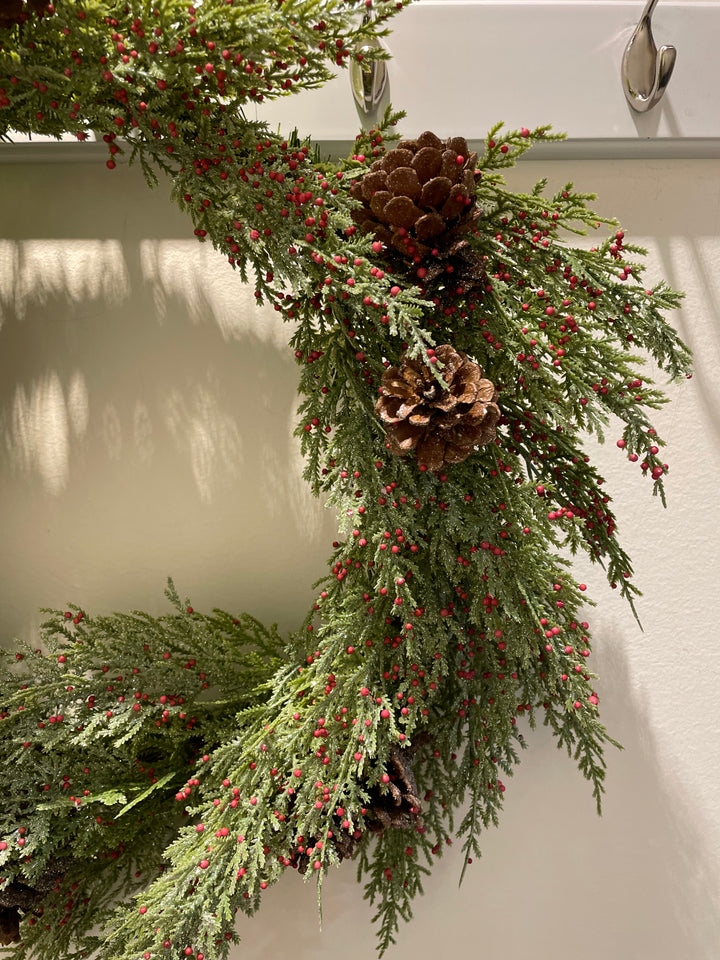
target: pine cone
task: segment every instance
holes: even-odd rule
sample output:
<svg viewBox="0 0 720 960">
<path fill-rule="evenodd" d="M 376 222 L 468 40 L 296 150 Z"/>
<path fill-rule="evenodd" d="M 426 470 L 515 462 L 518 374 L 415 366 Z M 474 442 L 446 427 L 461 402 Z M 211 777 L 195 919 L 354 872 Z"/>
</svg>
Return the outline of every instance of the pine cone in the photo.
<svg viewBox="0 0 720 960">
<path fill-rule="evenodd" d="M 9 28 L 12 26 L 20 24 L 26 20 L 33 10 L 40 15 L 42 15 L 47 5 L 46 0 L 5 0 L 0 0 L 0 28 Z"/>
<path fill-rule="evenodd" d="M 391 745 L 386 768 L 390 778 L 387 784 L 377 784 L 369 789 L 369 800 L 365 818 L 366 825 L 369 831 L 378 834 L 387 829 L 402 829 L 416 826 L 420 818 L 422 806 L 417 785 L 411 765 L 411 761 L 420 748 L 431 741 L 431 736 L 423 731 L 415 736 L 411 747 L 401 749 Z M 339 822 L 330 840 L 340 860 L 352 858 L 363 838 L 359 830 L 352 834 L 344 830 Z M 290 863 L 302 873 L 307 870 L 312 858 L 318 854 L 307 853 L 308 847 L 312 849 L 318 840 L 311 838 L 301 852 L 297 848 L 289 854 Z"/>
<path fill-rule="evenodd" d="M 334 847 L 340 861 L 352 858 L 355 854 L 358 841 L 355 837 L 342 829 L 339 825 L 328 842 Z M 306 849 L 315 847 L 318 838 L 314 837 L 307 841 L 307 847 L 303 847 L 303 853 L 296 847 L 289 856 L 290 864 L 301 873 L 305 873 L 311 861 L 319 855 L 314 852 L 308 853 Z"/>
<path fill-rule="evenodd" d="M 472 225 L 478 214 L 475 199 L 475 184 L 480 175 L 476 170 L 477 154 L 469 152 L 465 138 L 455 137 L 443 141 L 429 131 L 420 135 L 416 140 L 402 141 L 382 158 L 373 162 L 367 173 L 352 186 L 350 194 L 364 205 L 352 214 L 363 231 L 374 233 L 377 239 L 392 247 L 405 257 L 416 262 L 429 254 L 432 248 L 447 247 L 458 234 Z"/>
<path fill-rule="evenodd" d="M 0 945 L 4 946 L 21 941 L 19 929 L 20 915 L 16 908 L 0 907 Z"/>
<path fill-rule="evenodd" d="M 386 829 L 400 829 L 414 827 L 420 818 L 422 807 L 418 789 L 410 761 L 419 747 L 430 740 L 430 736 L 422 734 L 415 738 L 412 748 L 402 750 L 393 746 L 390 750 L 387 768 L 390 779 L 382 791 L 376 786 L 370 792 L 370 805 L 367 816 L 368 827 L 374 832 L 380 833 Z"/>
<path fill-rule="evenodd" d="M 19 928 L 22 914 L 34 911 L 41 903 L 45 895 L 55 888 L 64 875 L 68 865 L 66 861 L 51 861 L 42 874 L 35 882 L 35 886 L 31 887 L 18 880 L 13 880 L 0 891 L 0 944 L 4 945 L 21 940 Z"/>
<path fill-rule="evenodd" d="M 401 365 L 387 368 L 382 379 L 382 394 L 374 409 L 386 428 L 389 452 L 404 456 L 414 450 L 418 460 L 434 472 L 446 465 L 465 461 L 476 446 L 493 441 L 500 412 L 496 404 L 497 392 L 490 380 L 484 379 L 481 367 L 450 345 L 441 345 L 434 353 L 443 366 L 440 372 L 449 389 L 442 388 L 430 366 L 417 359 L 401 357 Z"/>
<path fill-rule="evenodd" d="M 22 0 L 0 0 L 0 28 L 8 28 L 13 25 L 21 22 L 20 17 L 24 10 L 24 5 Z"/>
</svg>

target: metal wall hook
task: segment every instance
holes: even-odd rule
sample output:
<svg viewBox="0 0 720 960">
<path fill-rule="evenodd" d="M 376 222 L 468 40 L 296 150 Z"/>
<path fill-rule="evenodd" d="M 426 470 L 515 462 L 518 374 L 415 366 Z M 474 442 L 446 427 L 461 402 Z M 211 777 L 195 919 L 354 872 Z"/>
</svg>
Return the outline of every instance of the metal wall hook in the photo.
<svg viewBox="0 0 720 960">
<path fill-rule="evenodd" d="M 640 20 L 625 49 L 622 61 L 622 75 L 623 89 L 627 100 L 635 111 L 645 112 L 651 109 L 662 97 L 672 74 L 676 58 L 676 48 L 665 44 L 658 51 L 654 41 L 651 25 L 651 17 L 658 0 L 648 0 Z"/>
<path fill-rule="evenodd" d="M 387 66 L 385 61 L 377 60 L 360 63 L 353 57 L 349 70 L 352 93 L 358 107 L 366 116 L 372 113 L 378 107 L 386 88 L 388 80 Z M 372 38 L 355 50 L 355 54 L 365 54 L 374 49 L 381 49 L 382 45 L 378 38 Z M 364 23 L 370 22 L 371 17 L 365 13 Z"/>
</svg>

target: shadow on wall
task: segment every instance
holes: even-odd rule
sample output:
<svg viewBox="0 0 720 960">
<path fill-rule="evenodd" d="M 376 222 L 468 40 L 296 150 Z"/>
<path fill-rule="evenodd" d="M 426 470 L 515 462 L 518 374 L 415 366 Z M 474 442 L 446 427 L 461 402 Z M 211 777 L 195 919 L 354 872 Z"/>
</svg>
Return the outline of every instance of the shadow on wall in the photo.
<svg viewBox="0 0 720 960">
<path fill-rule="evenodd" d="M 693 785 L 677 780 L 653 731 L 648 704 L 631 673 L 625 650 L 629 638 L 607 625 L 595 666 L 609 692 L 601 701 L 605 722 L 624 746 L 622 753 L 608 747 L 608 779 L 603 816 L 598 818 L 588 785 L 545 729 L 526 733 L 529 745 L 514 776 L 508 780 L 500 829 L 485 833 L 482 858 L 469 869 L 462 887 L 457 886 L 462 863 L 458 844 L 447 850 L 414 906 L 415 920 L 400 929 L 397 946 L 386 952 L 387 960 L 403 957 L 532 957 L 537 960 L 606 960 L 610 956 L 625 960 L 716 960 L 720 933 L 720 898 L 716 860 L 705 839 L 705 825 L 693 801 Z M 354 881 L 355 865 L 347 862 L 325 879 L 323 890 L 323 930 L 319 929 L 315 884 L 290 874 L 270 892 L 255 920 L 240 919 L 237 926 L 243 941 L 230 958 L 251 960 L 284 955 L 290 943 L 298 960 L 366 960 L 374 956 L 374 937 L 370 925 L 371 910 Z"/>
<path fill-rule="evenodd" d="M 664 276 L 670 285 L 678 289 L 691 291 L 683 313 L 692 319 L 704 310 L 712 319 L 715 331 L 720 323 L 720 284 L 718 280 L 717 259 L 713 263 L 713 245 L 717 237 L 717 228 L 720 223 L 720 196 L 716 181 L 703 197 L 702 185 L 696 193 L 707 205 L 707 230 L 710 244 L 705 236 L 689 236 L 679 243 L 671 236 L 663 235 L 658 238 L 658 250 Z M 696 326 L 692 321 L 678 324 L 681 335 L 693 351 L 696 376 L 700 379 L 699 394 L 706 422 L 712 425 L 716 439 L 720 438 L 720 411 L 710 386 L 716 379 L 716 371 L 720 362 L 720 338 L 716 337 L 713 342 L 698 338 Z M 679 125 L 670 99 L 664 108 L 670 122 L 670 130 L 674 136 L 680 136 Z M 685 201 L 684 190 L 671 199 L 676 203 Z M 669 198 L 663 197 L 664 208 Z"/>
<path fill-rule="evenodd" d="M 91 424 L 90 395 L 93 399 L 92 426 L 101 432 L 108 458 L 115 461 L 127 456 L 147 465 L 155 458 L 157 433 L 169 435 L 179 454 L 187 458 L 200 500 L 211 502 L 214 488 L 239 477 L 243 462 L 242 439 L 260 453 L 251 457 L 253 467 L 262 469 L 266 436 L 286 438 L 291 428 L 296 375 L 286 347 L 287 329 L 256 307 L 249 287 L 238 283 L 223 260 L 208 246 L 197 256 L 194 241 L 142 241 L 134 264 L 118 241 L 49 240 L 0 243 L 0 317 L 5 353 L 14 375 L 3 378 L 1 435 L 9 468 L 41 478 L 46 493 L 59 494 L 71 480 L 71 447 L 84 439 Z M 141 280 L 140 289 L 131 290 L 130 276 Z M 124 387 L 132 385 L 140 396 L 133 397 Z M 152 301 L 155 310 L 148 316 L 147 301 Z M 276 464 L 287 477 L 287 464 Z M 228 347 L 217 341 L 218 330 Z"/>
<path fill-rule="evenodd" d="M 630 906 L 639 908 L 640 916 L 633 922 L 648 935 L 655 925 L 656 949 L 647 952 L 657 957 L 672 956 L 671 941 L 676 940 L 675 956 L 695 960 L 715 960 L 720 939 L 720 880 L 716 854 L 710 841 L 712 827 L 694 797 L 709 794 L 708 785 L 717 783 L 711 760 L 705 764 L 703 782 L 691 783 L 672 767 L 672 752 L 659 740 L 658 726 L 654 722 L 650 692 L 633 676 L 627 649 L 635 641 L 631 630 L 619 632 L 610 621 L 601 629 L 602 641 L 596 667 L 608 691 L 602 702 L 609 722 L 617 725 L 617 736 L 625 748 L 611 765 L 606 806 L 609 830 L 615 838 L 614 851 L 618 863 L 627 857 L 628 846 L 637 851 L 631 861 L 636 874 L 626 868 L 621 872 L 621 890 Z M 708 757 L 715 744 L 700 740 L 699 745 Z"/>
<path fill-rule="evenodd" d="M 313 498 L 304 480 L 298 442 L 294 437 L 297 369 L 287 342 L 292 332 L 272 310 L 257 308 L 253 292 L 210 246 L 174 238 L 172 211 L 160 220 L 152 202 L 143 208 L 144 187 L 136 176 L 133 227 L 118 225 L 117 236 L 92 239 L 54 237 L 64 224 L 46 223 L 40 214 L 15 220 L 25 235 L 0 242 L 0 524 L 0 566 L 9 573 L 0 602 L 0 625 L 14 634 L 28 633 L 27 615 L 42 605 L 61 605 L 71 598 L 96 609 L 129 605 L 162 608 L 162 589 L 168 573 L 200 605 L 242 606 L 262 618 L 293 627 L 310 601 L 309 583 L 323 572 L 327 548 L 335 533 L 335 518 Z M 298 582 L 297 568 L 308 569 L 307 583 Z M 97 209 L 108 202 L 98 187 Z"/>
<path fill-rule="evenodd" d="M 713 259 L 715 239 L 688 237 L 681 242 L 673 242 L 673 237 L 663 237 L 658 240 L 658 254 L 662 264 L 663 275 L 672 286 L 689 291 L 682 313 L 686 320 L 676 323 L 680 334 L 693 352 L 694 374 L 701 403 L 704 423 L 712 429 L 716 443 L 720 438 L 720 411 L 717 400 L 717 370 L 720 363 L 720 337 L 716 333 L 720 328 L 720 272 L 717 268 L 717 253 Z M 716 334 L 712 339 L 702 335 L 704 329 L 693 322 L 696 317 L 706 312 L 712 322 L 712 328 Z M 720 223 L 720 210 L 717 215 Z"/>
</svg>

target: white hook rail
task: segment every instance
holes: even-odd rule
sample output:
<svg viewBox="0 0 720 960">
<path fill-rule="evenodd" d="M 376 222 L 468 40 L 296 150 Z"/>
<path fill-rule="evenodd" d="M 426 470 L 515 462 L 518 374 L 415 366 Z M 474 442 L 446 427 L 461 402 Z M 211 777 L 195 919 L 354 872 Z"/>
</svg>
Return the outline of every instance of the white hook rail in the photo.
<svg viewBox="0 0 720 960">
<path fill-rule="evenodd" d="M 653 25 L 657 37 L 669 38 L 680 53 L 671 84 L 654 110 L 640 114 L 629 107 L 619 78 L 623 53 L 642 15 L 641 0 L 630 2 L 559 2 L 555 0 L 419 0 L 392 22 L 392 34 L 384 41 L 393 58 L 388 65 L 388 90 L 394 106 L 408 111 L 402 130 L 409 132 L 431 128 L 443 137 L 460 131 L 469 139 L 481 139 L 492 124 L 503 119 L 512 128 L 550 123 L 571 141 L 560 149 L 566 158 L 569 149 L 577 156 L 720 156 L 720 59 L 716 53 L 720 29 L 720 2 L 665 0 L 654 10 Z M 271 124 L 311 131 L 315 139 L 327 143 L 351 141 L 362 119 L 356 111 L 346 75 L 318 90 L 258 107 L 257 115 Z"/>
<path fill-rule="evenodd" d="M 384 42 L 391 54 L 381 102 L 377 75 L 370 85 L 356 74 L 354 98 L 347 70 L 321 88 L 259 105 L 255 115 L 273 127 L 310 133 L 325 151 L 346 155 L 360 126 L 370 126 L 374 119 L 356 100 L 376 106 L 376 116 L 388 100 L 408 113 L 401 130 L 410 135 L 427 128 L 444 137 L 461 133 L 470 141 L 480 141 L 492 125 L 502 119 L 510 129 L 548 124 L 568 135 L 566 143 L 542 145 L 532 151 L 532 158 L 720 157 L 720 58 L 716 52 L 720 29 L 720 3 L 715 0 L 663 0 L 652 13 L 656 36 L 671 40 L 679 53 L 671 84 L 653 110 L 637 113 L 626 100 L 620 78 L 623 54 L 643 14 L 640 0 L 418 0 L 391 22 L 392 32 Z M 0 161 L 84 159 L 106 155 L 100 144 L 0 144 Z"/>
</svg>

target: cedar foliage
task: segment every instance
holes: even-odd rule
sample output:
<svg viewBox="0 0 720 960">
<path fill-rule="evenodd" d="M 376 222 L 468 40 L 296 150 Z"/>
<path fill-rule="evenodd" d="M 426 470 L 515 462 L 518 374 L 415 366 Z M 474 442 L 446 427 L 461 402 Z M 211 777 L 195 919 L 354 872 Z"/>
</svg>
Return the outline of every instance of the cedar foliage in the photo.
<svg viewBox="0 0 720 960">
<path fill-rule="evenodd" d="M 548 197 L 541 182 L 525 195 L 508 191 L 501 172 L 550 130 L 491 131 L 477 162 L 477 216 L 465 237 L 472 261 L 483 265 L 466 287 L 452 276 L 453 261 L 429 273 L 357 229 L 350 187 L 392 143 L 395 115 L 359 138 L 348 161 L 320 161 L 307 141 L 275 134 L 243 115 L 243 107 L 320 83 L 397 8 L 382 1 L 377 19 L 365 21 L 342 0 L 206 1 L 195 9 L 175 0 L 59 2 L 37 14 L 28 6 L 0 31 L 0 131 L 94 134 L 108 145 L 110 170 L 120 161 L 140 162 L 150 184 L 170 175 L 175 201 L 191 215 L 196 237 L 212 242 L 291 326 L 301 398 L 297 431 L 306 461 L 305 478 L 337 510 L 343 527 L 314 605 L 296 633 L 285 641 L 247 616 L 198 615 L 169 588 L 176 613 L 158 619 L 140 613 L 95 617 L 77 609 L 49 613 L 41 632 L 43 647 L 5 655 L 0 676 L 0 736 L 7 794 L 0 813 L 0 919 L 20 923 L 5 951 L 14 960 L 69 960 L 96 952 L 106 960 L 228 956 L 238 912 L 255 913 L 264 890 L 290 866 L 320 882 L 329 868 L 353 853 L 367 896 L 376 906 L 380 953 L 393 941 L 432 864 L 455 835 L 466 857 L 478 855 L 481 830 L 499 821 L 504 785 L 525 745 L 522 729 L 543 721 L 589 780 L 599 809 L 605 774 L 603 746 L 611 740 L 599 719 L 583 590 L 567 556 L 584 550 L 633 603 L 632 565 L 617 539 L 611 497 L 583 446 L 588 435 L 622 431 L 625 449 L 664 500 L 661 446 L 650 417 L 667 399 L 644 370 L 648 356 L 673 380 L 689 375 L 689 353 L 663 316 L 681 300 L 663 281 L 646 290 L 640 249 L 587 207 L 593 196 L 567 187 Z M 497 438 L 443 472 L 423 471 L 415 458 L 390 455 L 375 407 L 383 372 L 404 354 L 426 361 L 445 343 L 473 358 L 498 390 Z M 566 236 L 609 227 L 593 249 L 569 246 Z"/>
</svg>

